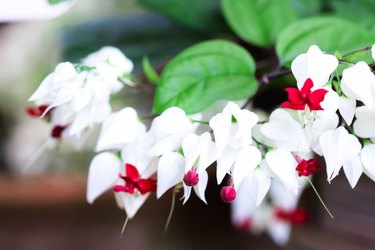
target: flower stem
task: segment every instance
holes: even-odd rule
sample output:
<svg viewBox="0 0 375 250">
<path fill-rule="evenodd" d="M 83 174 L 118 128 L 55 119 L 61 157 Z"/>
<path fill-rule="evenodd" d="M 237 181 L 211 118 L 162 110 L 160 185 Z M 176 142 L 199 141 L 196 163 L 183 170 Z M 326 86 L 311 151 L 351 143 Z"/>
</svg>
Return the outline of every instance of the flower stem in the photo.
<svg viewBox="0 0 375 250">
<path fill-rule="evenodd" d="M 175 205 L 175 200 L 176 192 L 174 188 L 173 190 L 172 199 L 170 211 L 165 225 L 164 232 L 165 234 L 167 231 L 169 226 L 173 213 Z"/>
<path fill-rule="evenodd" d="M 364 51 L 368 51 L 371 50 L 372 47 L 371 46 L 367 46 L 365 47 L 356 49 L 348 52 L 344 54 L 342 54 L 342 57 L 345 57 L 349 55 L 354 54 L 358 52 Z"/>
<path fill-rule="evenodd" d="M 310 185 L 314 191 L 321 203 L 331 218 L 333 219 L 335 218 L 330 211 L 324 202 L 316 189 L 311 180 L 307 177 L 306 177 L 308 181 L 310 184 Z"/>
<path fill-rule="evenodd" d="M 129 219 L 129 217 L 127 216 L 124 222 L 121 232 L 121 237 L 123 237 L 124 231 L 128 223 Z"/>
</svg>

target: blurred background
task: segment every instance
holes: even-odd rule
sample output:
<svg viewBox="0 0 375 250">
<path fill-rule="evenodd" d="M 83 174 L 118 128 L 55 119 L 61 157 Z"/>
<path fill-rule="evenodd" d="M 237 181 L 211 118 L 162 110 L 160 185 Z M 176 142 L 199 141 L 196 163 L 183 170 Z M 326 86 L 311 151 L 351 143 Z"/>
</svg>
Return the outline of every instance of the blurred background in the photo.
<svg viewBox="0 0 375 250">
<path fill-rule="evenodd" d="M 8 1 L 0 0 L 0 249 L 129 249 L 133 250 L 162 249 L 280 249 L 265 235 L 254 236 L 233 228 L 230 222 L 230 207 L 219 199 L 219 187 L 210 182 L 207 191 L 208 207 L 197 199 L 191 199 L 184 207 L 178 202 L 168 233 L 163 234 L 164 226 L 169 212 L 171 196 L 166 195 L 160 200 L 150 199 L 128 225 L 122 238 L 120 232 L 126 214 L 117 208 L 111 192 L 100 198 L 92 205 L 87 205 L 85 197 L 87 172 L 90 160 L 94 154 L 92 143 L 88 142 L 84 150 L 78 153 L 68 145 L 62 145 L 58 150 L 48 150 L 39 157 L 25 176 L 20 173 L 27 162 L 49 136 L 47 125 L 41 120 L 30 119 L 25 113 L 28 98 L 57 63 L 63 61 L 77 62 L 82 57 L 106 45 L 118 46 L 135 64 L 135 74 L 139 81 L 147 81 L 143 75 L 142 58 L 147 55 L 153 65 L 159 72 L 168 60 L 185 48 L 197 42 L 212 38 L 225 38 L 236 42 L 251 50 L 256 60 L 264 63 L 263 59 L 275 57 L 274 47 L 258 47 L 247 43 L 234 35 L 227 26 L 220 11 L 219 0 L 196 1 L 172 0 L 86 0 L 68 1 L 67 5 L 58 10 L 47 9 L 37 12 L 33 1 L 13 1 L 23 12 L 12 11 Z M 375 249 L 375 184 L 363 176 L 354 191 L 341 175 L 329 186 L 321 170 L 315 181 L 323 197 L 336 218 L 331 221 L 311 190 L 307 190 L 302 198 L 301 204 L 311 215 L 308 225 L 295 227 L 290 241 L 285 249 Z M 350 1 L 339 0 L 325 1 L 296 1 L 291 1 L 301 15 L 336 15 L 361 24 L 369 30 L 375 32 L 374 4 L 372 0 Z M 125 90 L 114 101 L 114 107 L 137 106 L 146 114 L 150 112 L 152 100 L 152 90 Z M 268 89 L 254 101 L 257 105 L 266 110 L 271 109 L 284 98 L 282 91 L 285 81 L 294 82 L 289 77 L 278 79 L 279 83 Z"/>
</svg>

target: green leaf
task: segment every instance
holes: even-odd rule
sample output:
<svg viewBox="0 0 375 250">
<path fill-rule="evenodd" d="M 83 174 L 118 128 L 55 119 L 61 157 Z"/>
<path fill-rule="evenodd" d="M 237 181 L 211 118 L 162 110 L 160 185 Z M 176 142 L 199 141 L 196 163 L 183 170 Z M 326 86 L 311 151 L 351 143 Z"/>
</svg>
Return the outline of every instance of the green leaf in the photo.
<svg viewBox="0 0 375 250">
<path fill-rule="evenodd" d="M 349 21 L 335 17 L 325 16 L 327 17 L 313 17 L 293 23 L 283 30 L 277 39 L 276 44 L 276 51 L 280 61 L 284 65 L 289 67 L 293 59 L 303 52 L 304 54 L 313 43 L 319 46 L 321 50 L 334 54 L 337 50 L 340 53 L 347 52 L 357 48 L 365 47 L 375 42 L 375 35 L 364 28 Z"/>
<path fill-rule="evenodd" d="M 222 9 L 225 17 L 230 26 L 237 35 L 246 41 L 259 46 L 267 46 L 273 44 L 278 34 L 284 27 L 297 19 L 297 14 L 290 4 L 289 0 L 222 0 Z"/>
<path fill-rule="evenodd" d="M 204 31 L 210 32 L 227 30 L 227 27 L 222 15 L 220 8 L 219 0 L 138 0 L 142 5 L 160 13 L 188 27 Z"/>
<path fill-rule="evenodd" d="M 239 46 L 227 41 L 219 40 L 212 40 L 197 44 L 187 49 L 174 58 L 166 67 L 162 73 L 156 91 L 153 109 L 154 113 L 160 113 L 166 109 L 173 106 L 177 106 L 183 109 L 190 114 L 200 112 L 217 100 L 235 100 L 244 99 L 254 94 L 257 89 L 257 82 L 254 76 L 255 68 L 254 60 L 248 52 Z"/>
<path fill-rule="evenodd" d="M 300 17 L 303 17 L 315 15 L 321 12 L 323 6 L 321 0 L 302 0 L 304 1 L 298 0 L 289 0 L 289 1 Z"/>
<path fill-rule="evenodd" d="M 143 57 L 143 67 L 144 73 L 148 80 L 152 83 L 158 84 L 157 83 L 159 80 L 159 76 L 155 69 L 152 66 L 148 57 L 144 56 L 146 57 Z"/>
</svg>

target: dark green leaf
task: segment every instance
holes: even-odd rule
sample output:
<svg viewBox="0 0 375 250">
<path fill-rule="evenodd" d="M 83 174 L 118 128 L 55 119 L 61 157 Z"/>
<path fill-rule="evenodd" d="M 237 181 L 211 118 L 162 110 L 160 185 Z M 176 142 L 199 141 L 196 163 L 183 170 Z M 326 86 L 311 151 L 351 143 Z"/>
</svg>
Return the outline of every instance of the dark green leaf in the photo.
<svg viewBox="0 0 375 250">
<path fill-rule="evenodd" d="M 143 67 L 144 73 L 148 80 L 152 83 L 153 83 L 157 84 L 159 79 L 159 75 L 158 74 L 152 66 L 148 57 L 144 57 L 143 60 Z"/>
<path fill-rule="evenodd" d="M 222 9 L 225 17 L 231 27 L 237 35 L 246 41 L 259 46 L 267 46 L 273 44 L 278 34 L 284 27 L 297 19 L 297 15 L 295 11 L 288 0 L 222 0 Z"/>
<path fill-rule="evenodd" d="M 354 49 L 364 47 L 374 43 L 375 41 L 375 35 L 364 28 L 349 21 L 339 18 L 325 16 L 327 17 L 314 17 L 296 22 L 288 26 L 278 37 L 276 43 L 276 52 L 282 64 L 286 66 L 290 66 L 292 60 L 301 53 L 305 53 L 312 44 L 315 44 L 319 46 L 321 50 L 334 54 L 337 50 L 341 53 L 347 52 Z"/>
<path fill-rule="evenodd" d="M 289 1 L 300 17 L 305 17 L 315 15 L 321 12 L 323 6 L 321 0 L 302 0 L 304 1 L 298 0 L 289 0 Z"/>
<path fill-rule="evenodd" d="M 200 41 L 209 39 L 209 35 L 184 28 L 175 24 L 163 17 L 146 14 L 129 17 L 114 17 L 87 22 L 65 31 L 62 41 L 64 60 L 76 62 L 88 54 L 97 50 L 104 46 L 111 45 L 119 48 L 134 62 L 136 71 L 142 71 L 142 59 L 146 54 L 157 68 L 161 67 L 172 57 L 176 55 L 179 51 Z"/>
<path fill-rule="evenodd" d="M 226 30 L 227 26 L 221 14 L 219 0 L 138 0 L 142 5 L 167 16 L 168 17 L 173 19 L 178 22 L 191 28 L 209 32 Z"/>
<path fill-rule="evenodd" d="M 229 42 L 220 40 L 212 40 L 203 42 L 185 50 L 173 59 L 166 67 L 162 73 L 156 91 L 153 110 L 157 113 L 160 113 L 169 107 L 176 106 L 180 107 L 188 113 L 194 113 L 199 112 L 206 108 L 216 100 L 235 100 L 244 99 L 254 94 L 257 88 L 257 83 L 254 76 L 255 66 L 254 60 L 248 52 L 239 46 Z"/>
<path fill-rule="evenodd" d="M 375 16 L 374 18 L 375 10 L 375 0 L 359 0 L 355 1 L 341 0 L 333 0 L 329 2 L 334 11 L 335 15 L 345 18 L 363 26 L 367 28 L 375 34 Z"/>
</svg>

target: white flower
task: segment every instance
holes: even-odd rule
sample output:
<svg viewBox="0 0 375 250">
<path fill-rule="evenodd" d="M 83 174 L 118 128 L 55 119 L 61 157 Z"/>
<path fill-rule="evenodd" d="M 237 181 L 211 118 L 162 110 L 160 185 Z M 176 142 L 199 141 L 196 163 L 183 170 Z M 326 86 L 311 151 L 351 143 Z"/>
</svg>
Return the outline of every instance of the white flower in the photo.
<svg viewBox="0 0 375 250">
<path fill-rule="evenodd" d="M 211 140 L 211 136 L 207 131 L 205 133 L 199 136 L 192 134 L 189 135 L 183 140 L 182 147 L 183 154 L 185 158 L 184 181 L 184 203 L 189 199 L 192 187 L 194 187 L 194 190 L 198 196 L 202 201 L 206 203 L 204 193 L 207 185 L 208 177 L 206 170 L 217 158 L 217 152 L 215 143 Z"/>
<path fill-rule="evenodd" d="M 373 110 L 375 107 L 375 75 L 372 73 L 370 68 L 365 62 L 361 61 L 361 62 L 356 63 L 353 67 L 347 68 L 343 71 L 343 75 L 341 81 L 341 88 L 344 94 L 350 98 L 361 101 L 370 109 Z"/>
<path fill-rule="evenodd" d="M 292 72 L 296 79 L 298 88 L 301 89 L 305 82 L 308 78 L 312 79 L 314 85 L 313 89 L 321 87 L 327 83 L 332 72 L 337 68 L 338 64 L 338 60 L 335 56 L 323 53 L 316 45 L 311 45 L 307 52 L 296 57 L 293 61 L 291 66 Z"/>
<path fill-rule="evenodd" d="M 324 158 L 326 163 L 327 179 L 329 182 L 338 175 L 339 172 L 344 163 L 352 158 L 358 154 L 361 150 L 361 145 L 357 138 L 353 135 L 348 133 L 348 131 L 344 127 L 340 127 L 335 130 L 329 130 L 323 133 L 320 137 L 320 145 L 322 152 Z"/>
<path fill-rule="evenodd" d="M 118 82 L 118 78 L 122 79 L 122 78 L 126 79 L 132 71 L 134 66 L 132 61 L 130 60 L 117 48 L 109 46 L 106 46 L 95 52 L 90 54 L 85 58 L 83 60 L 83 64 L 89 66 L 95 67 L 99 74 L 104 80 L 111 83 L 111 89 L 115 91 L 120 89 L 122 85 Z M 124 82 L 132 86 L 132 82 L 128 81 Z"/>
<path fill-rule="evenodd" d="M 98 140 L 96 151 L 108 150 L 115 149 L 119 150 L 124 147 L 126 143 L 133 141 L 138 135 L 145 133 L 146 128 L 144 124 L 139 120 L 136 110 L 130 107 L 126 107 L 119 111 L 111 114 L 104 120 Z"/>
<path fill-rule="evenodd" d="M 153 121 L 150 129 L 148 133 L 151 140 L 152 147 L 149 153 L 150 155 L 159 156 L 167 152 L 173 151 L 177 151 L 181 146 L 183 139 L 189 134 L 193 132 L 197 128 L 192 123 L 183 110 L 177 107 L 171 107 L 164 111 L 160 116 L 156 117 Z"/>
<path fill-rule="evenodd" d="M 252 137 L 251 130 L 255 125 L 258 121 L 258 116 L 254 113 L 248 110 L 244 109 L 241 110 L 238 105 L 232 102 L 228 102 L 223 111 L 223 112 L 216 115 L 210 119 L 209 124 L 213 130 L 216 144 L 219 152 L 222 152 L 227 145 L 236 148 L 247 146 L 252 143 Z"/>
<path fill-rule="evenodd" d="M 355 114 L 356 104 L 356 100 L 351 98 L 348 98 L 344 96 L 341 96 L 340 98 L 339 107 L 339 111 L 345 122 L 350 126 L 353 120 Z"/>
</svg>

